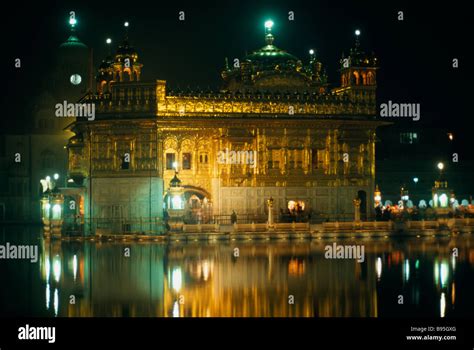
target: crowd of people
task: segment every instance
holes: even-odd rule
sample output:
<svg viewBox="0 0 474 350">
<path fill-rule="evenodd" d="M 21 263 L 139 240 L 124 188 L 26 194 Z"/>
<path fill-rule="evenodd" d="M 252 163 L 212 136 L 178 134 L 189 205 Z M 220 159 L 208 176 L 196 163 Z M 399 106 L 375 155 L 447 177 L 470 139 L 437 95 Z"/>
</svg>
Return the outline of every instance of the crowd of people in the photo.
<svg viewBox="0 0 474 350">
<path fill-rule="evenodd" d="M 435 209 L 430 204 L 418 206 L 405 206 L 401 203 L 393 205 L 387 204 L 385 206 L 379 205 L 375 207 L 375 217 L 376 221 L 403 220 L 432 220 L 436 219 L 438 215 Z M 474 217 L 474 204 L 466 204 L 464 205 L 458 205 L 452 207 L 448 214 L 449 217 L 458 218 Z"/>
</svg>

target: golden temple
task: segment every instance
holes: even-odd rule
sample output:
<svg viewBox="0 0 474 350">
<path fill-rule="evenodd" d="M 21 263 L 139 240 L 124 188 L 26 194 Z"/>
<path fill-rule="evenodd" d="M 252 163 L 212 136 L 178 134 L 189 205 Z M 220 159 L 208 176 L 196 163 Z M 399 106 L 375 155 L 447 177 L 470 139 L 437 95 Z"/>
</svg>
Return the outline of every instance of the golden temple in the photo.
<svg viewBox="0 0 474 350">
<path fill-rule="evenodd" d="M 173 178 L 178 175 L 184 194 L 185 223 L 213 223 L 237 213 L 239 220 L 265 221 L 267 208 L 266 201 L 272 196 L 278 221 L 285 220 L 294 213 L 302 220 L 342 220 L 354 216 L 353 198 L 359 197 L 361 214 L 364 219 L 371 215 L 374 188 L 376 128 L 384 123 L 376 120 L 376 81 L 377 59 L 361 50 L 358 34 L 348 57 L 342 57 L 340 64 L 340 86 L 330 88 L 324 67 L 311 49 L 309 63 L 305 65 L 298 58 L 275 46 L 271 22 L 265 22 L 265 46 L 242 58 L 227 62 L 222 72 L 222 88 L 218 91 L 171 91 L 164 80 L 141 82 L 142 67 L 137 52 L 129 43 L 128 33 L 114 56 L 108 56 L 98 69 L 96 93 L 87 94 L 81 102 L 95 104 L 95 120 L 79 118 L 68 128 L 76 134 L 69 141 L 69 175 L 80 188 L 79 193 L 84 204 L 84 219 L 117 220 L 162 220 L 169 208 L 168 189 Z M 234 161 L 219 161 L 221 153 L 255 154 L 254 165 L 241 157 Z"/>
</svg>

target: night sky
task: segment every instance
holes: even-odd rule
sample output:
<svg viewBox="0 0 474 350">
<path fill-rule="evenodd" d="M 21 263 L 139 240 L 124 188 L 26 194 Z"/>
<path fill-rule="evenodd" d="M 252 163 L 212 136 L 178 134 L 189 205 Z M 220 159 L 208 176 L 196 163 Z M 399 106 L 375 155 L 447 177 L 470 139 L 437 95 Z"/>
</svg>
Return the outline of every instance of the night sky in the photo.
<svg viewBox="0 0 474 350">
<path fill-rule="evenodd" d="M 468 51 L 472 41 L 468 28 L 470 12 L 457 3 L 438 5 L 432 2 L 424 5 L 407 2 L 393 1 L 388 4 L 383 1 L 239 1 L 212 2 L 200 1 L 185 2 L 179 1 L 155 2 L 129 1 L 122 3 L 97 1 L 86 4 L 82 1 L 41 2 L 31 5 L 15 2 L 9 4 L 14 7 L 4 14 L 2 21 L 3 60 L 7 73 L 7 84 L 2 84 L 4 113 L 2 119 L 2 132 L 14 131 L 28 124 L 28 109 L 33 98 L 39 94 L 50 73 L 57 48 L 69 35 L 67 22 L 69 11 L 75 10 L 78 21 L 77 35 L 85 44 L 94 49 L 96 67 L 106 54 L 105 39 L 110 36 L 116 45 L 123 37 L 123 21 L 130 21 L 130 42 L 138 50 L 139 58 L 144 65 L 142 80 L 166 79 L 171 87 L 219 88 L 221 71 L 226 55 L 230 59 L 241 56 L 264 45 L 263 21 L 271 17 L 274 22 L 275 45 L 288 51 L 307 63 L 309 48 L 316 48 L 333 85 L 339 82 L 337 67 L 342 52 L 347 52 L 354 42 L 354 31 L 357 27 L 362 31 L 361 42 L 364 49 L 377 53 L 381 67 L 378 74 L 378 104 L 390 100 L 403 103 L 421 103 L 421 123 L 437 127 L 446 127 L 456 130 L 467 130 L 471 116 L 467 113 L 468 95 Z M 14 69 L 15 57 L 22 58 L 23 69 Z M 453 57 L 459 58 L 461 67 L 456 70 L 451 67 Z M 178 20 L 178 11 L 185 11 L 186 18 L 184 22 Z M 398 10 L 404 11 L 405 21 L 397 21 Z M 295 21 L 288 21 L 288 11 L 295 11 Z"/>
</svg>

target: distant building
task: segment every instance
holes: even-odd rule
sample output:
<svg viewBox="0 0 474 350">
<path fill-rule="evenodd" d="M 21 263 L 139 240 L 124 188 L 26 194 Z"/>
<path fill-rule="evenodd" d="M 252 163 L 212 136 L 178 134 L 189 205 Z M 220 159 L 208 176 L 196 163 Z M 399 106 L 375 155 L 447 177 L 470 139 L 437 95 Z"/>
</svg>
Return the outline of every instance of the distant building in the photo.
<svg viewBox="0 0 474 350">
<path fill-rule="evenodd" d="M 60 45 L 53 60 L 54 68 L 52 78 L 45 83 L 43 93 L 36 98 L 36 103 L 32 111 L 31 124 L 25 126 L 23 133 L 0 135 L 0 181 L 4 184 L 0 190 L 0 221 L 23 222 L 40 222 L 41 218 L 39 201 L 40 197 L 40 179 L 59 173 L 58 187 L 64 187 L 67 179 L 67 151 L 66 146 L 72 134 L 64 129 L 72 122 L 72 118 L 59 118 L 55 116 L 55 105 L 64 101 L 76 102 L 88 92 L 90 81 L 90 51 L 78 38 L 72 25 L 70 36 L 64 43 Z"/>
<path fill-rule="evenodd" d="M 390 126 L 382 128 L 378 134 L 376 168 L 377 166 L 376 181 L 382 192 L 383 201 L 390 200 L 394 203 L 400 199 L 400 191 L 401 187 L 407 188 L 414 205 L 417 205 L 422 198 L 427 202 L 431 199 L 431 191 L 435 180 L 440 176 L 437 164 L 441 161 L 444 165 L 443 175 L 447 180 L 454 192 L 460 204 L 463 199 L 469 200 L 474 194 L 474 162 L 470 150 L 466 150 L 459 142 L 459 136 L 452 130 L 410 122 L 397 122 Z"/>
</svg>

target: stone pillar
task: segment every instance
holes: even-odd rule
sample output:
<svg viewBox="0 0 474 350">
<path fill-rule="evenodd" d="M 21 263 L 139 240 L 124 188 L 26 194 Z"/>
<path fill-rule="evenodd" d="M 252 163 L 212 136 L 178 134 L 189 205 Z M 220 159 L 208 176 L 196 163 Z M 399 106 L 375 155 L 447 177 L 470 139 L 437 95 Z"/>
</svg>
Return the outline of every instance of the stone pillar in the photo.
<svg viewBox="0 0 474 350">
<path fill-rule="evenodd" d="M 354 200 L 353 198 L 354 210 L 354 221 L 356 222 L 360 222 L 360 208 L 361 200 L 359 198 L 355 198 Z"/>
<path fill-rule="evenodd" d="M 268 214 L 268 223 L 267 221 L 268 227 L 272 227 L 274 226 L 273 211 L 273 203 L 274 201 L 272 197 L 269 197 L 271 198 L 267 200 Z"/>
</svg>

